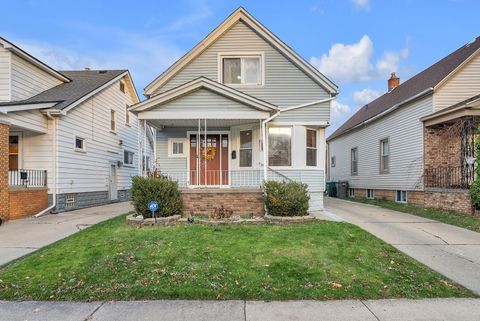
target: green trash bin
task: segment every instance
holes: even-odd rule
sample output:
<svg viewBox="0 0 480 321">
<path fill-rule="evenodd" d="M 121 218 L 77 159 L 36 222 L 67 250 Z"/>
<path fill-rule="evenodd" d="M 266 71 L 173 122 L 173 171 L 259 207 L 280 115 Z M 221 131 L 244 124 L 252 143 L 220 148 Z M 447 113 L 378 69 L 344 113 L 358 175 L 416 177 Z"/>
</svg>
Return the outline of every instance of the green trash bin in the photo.
<svg viewBox="0 0 480 321">
<path fill-rule="evenodd" d="M 327 182 L 327 195 L 331 197 L 337 197 L 337 182 Z"/>
</svg>

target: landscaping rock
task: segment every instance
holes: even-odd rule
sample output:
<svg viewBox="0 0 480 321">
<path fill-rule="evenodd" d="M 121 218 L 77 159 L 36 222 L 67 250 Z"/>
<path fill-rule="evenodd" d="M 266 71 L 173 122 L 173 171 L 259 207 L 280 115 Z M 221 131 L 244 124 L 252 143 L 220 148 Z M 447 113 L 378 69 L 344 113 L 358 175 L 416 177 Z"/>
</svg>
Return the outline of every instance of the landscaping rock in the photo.
<svg viewBox="0 0 480 321">
<path fill-rule="evenodd" d="M 271 224 L 282 224 L 307 223 L 316 221 L 317 219 L 315 216 L 310 214 L 305 216 L 276 216 L 268 215 L 268 214 L 264 216 L 265 221 Z"/>
<path fill-rule="evenodd" d="M 167 217 L 158 217 L 155 222 L 155 218 L 150 218 L 144 219 L 143 216 L 138 216 L 130 215 L 125 219 L 127 219 L 127 223 L 132 226 L 138 227 L 151 226 L 167 226 L 176 225 L 180 219 L 182 217 L 179 215 L 175 215 Z"/>
</svg>

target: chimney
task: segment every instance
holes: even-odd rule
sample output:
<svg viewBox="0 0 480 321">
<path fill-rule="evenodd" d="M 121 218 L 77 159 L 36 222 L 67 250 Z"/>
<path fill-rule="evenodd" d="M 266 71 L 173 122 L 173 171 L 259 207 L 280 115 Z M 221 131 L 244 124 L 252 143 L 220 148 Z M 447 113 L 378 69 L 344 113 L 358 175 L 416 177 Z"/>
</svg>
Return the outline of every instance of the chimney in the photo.
<svg viewBox="0 0 480 321">
<path fill-rule="evenodd" d="M 400 78 L 396 76 L 396 73 L 392 71 L 390 79 L 388 79 L 388 92 L 392 91 L 394 89 L 400 85 Z"/>
</svg>

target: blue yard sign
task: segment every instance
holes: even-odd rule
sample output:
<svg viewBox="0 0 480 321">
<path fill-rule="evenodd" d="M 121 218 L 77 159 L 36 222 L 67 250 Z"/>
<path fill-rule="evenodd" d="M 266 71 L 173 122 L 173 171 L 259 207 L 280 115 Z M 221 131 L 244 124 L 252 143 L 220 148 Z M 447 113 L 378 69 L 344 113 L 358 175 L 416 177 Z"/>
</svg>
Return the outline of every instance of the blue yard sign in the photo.
<svg viewBox="0 0 480 321">
<path fill-rule="evenodd" d="M 158 209 L 158 207 L 159 207 L 157 202 L 155 201 L 150 201 L 148 204 L 148 208 L 152 213 L 153 218 L 154 217 L 156 223 L 156 217 L 155 213 Z"/>
</svg>

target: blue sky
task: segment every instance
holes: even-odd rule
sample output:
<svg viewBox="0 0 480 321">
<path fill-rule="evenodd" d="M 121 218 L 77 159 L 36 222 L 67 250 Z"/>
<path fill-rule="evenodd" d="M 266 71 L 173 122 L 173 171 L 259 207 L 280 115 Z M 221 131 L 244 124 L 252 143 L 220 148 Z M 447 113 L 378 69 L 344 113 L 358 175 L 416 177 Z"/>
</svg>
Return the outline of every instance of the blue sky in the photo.
<svg viewBox="0 0 480 321">
<path fill-rule="evenodd" d="M 405 80 L 471 40 L 480 34 L 478 16 L 480 1 L 472 0 L 368 0 L 254 1 L 99 1 L 44 1 L 40 0 L 18 1 L 1 0 L 2 18 L 0 26 L 0 34 L 53 67 L 61 69 L 104 68 L 130 69 L 139 91 L 177 59 L 190 49 L 239 6 L 243 6 L 280 38 L 339 85 L 341 93 L 333 107 L 331 132 L 344 121 L 360 106 L 386 91 L 386 81 L 391 71 L 396 71 L 401 80 Z"/>
</svg>

